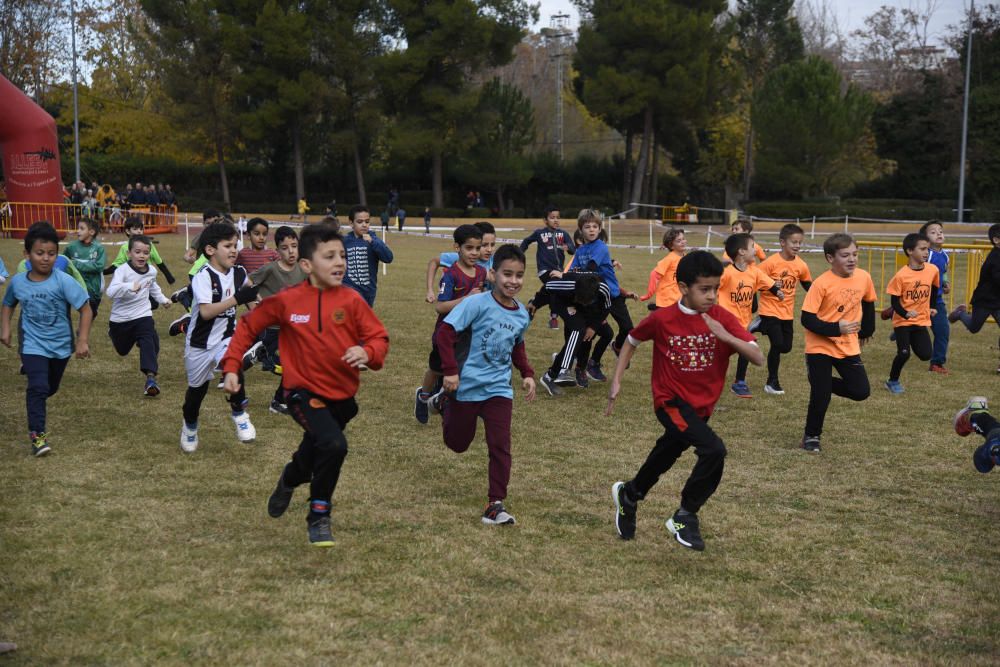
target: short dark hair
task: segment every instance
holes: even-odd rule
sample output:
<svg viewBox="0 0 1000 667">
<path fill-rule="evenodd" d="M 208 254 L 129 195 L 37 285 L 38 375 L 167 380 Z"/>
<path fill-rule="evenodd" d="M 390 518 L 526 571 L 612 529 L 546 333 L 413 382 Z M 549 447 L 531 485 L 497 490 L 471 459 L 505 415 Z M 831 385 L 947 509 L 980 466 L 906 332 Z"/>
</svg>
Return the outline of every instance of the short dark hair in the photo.
<svg viewBox="0 0 1000 667">
<path fill-rule="evenodd" d="M 989 227 L 988 232 L 988 238 L 992 243 L 992 240 L 996 238 L 1000 238 L 1000 223 L 995 223 Z"/>
<path fill-rule="evenodd" d="M 752 241 L 752 237 L 747 233 L 735 233 L 726 238 L 725 245 L 725 252 L 728 257 L 735 262 L 740 249 L 746 249 Z"/>
<path fill-rule="evenodd" d="M 100 231 L 100 224 L 96 219 L 88 217 L 84 217 L 79 220 L 79 222 L 84 224 L 92 231 L 96 234 Z"/>
<path fill-rule="evenodd" d="M 547 219 L 551 212 L 561 212 L 561 208 L 553 204 L 550 204 L 545 207 L 544 212 L 543 219 Z"/>
<path fill-rule="evenodd" d="M 123 226 L 123 230 L 127 230 L 139 228 L 144 228 L 144 222 L 141 216 L 136 215 L 132 215 L 127 217 Z"/>
<path fill-rule="evenodd" d="M 234 238 L 238 235 L 235 228 L 231 223 L 225 222 L 215 222 L 207 225 L 202 232 L 199 239 L 198 248 L 198 255 L 205 255 L 205 249 L 210 246 L 217 248 L 219 243 L 222 241 Z"/>
<path fill-rule="evenodd" d="M 731 226 L 739 225 L 741 229 L 745 229 L 748 234 L 752 232 L 754 226 L 752 222 L 748 217 L 743 219 L 737 219 Z"/>
<path fill-rule="evenodd" d="M 203 222 L 207 222 L 210 220 L 223 217 L 222 213 L 218 209 L 212 208 L 208 208 L 203 211 Z"/>
<path fill-rule="evenodd" d="M 321 220 L 319 224 L 323 224 L 334 228 L 339 230 L 341 226 L 341 223 L 338 217 L 330 215 L 327 215 Z"/>
<path fill-rule="evenodd" d="M 779 232 L 779 240 L 787 240 L 791 235 L 800 234 L 804 236 L 804 230 L 799 225 L 792 223 L 784 224 Z"/>
<path fill-rule="evenodd" d="M 662 244 L 665 248 L 669 249 L 678 236 L 685 234 L 685 230 L 684 229 L 672 226 L 667 226 L 662 239 Z"/>
<path fill-rule="evenodd" d="M 926 235 L 930 226 L 935 225 L 941 226 L 943 231 L 943 224 L 939 220 L 935 219 L 931 219 L 924 223 L 919 229 L 919 233 Z"/>
<path fill-rule="evenodd" d="M 290 226 L 281 226 L 276 231 L 274 237 L 274 242 L 276 246 L 281 244 L 285 240 L 289 238 L 299 239 L 296 233 Z"/>
<path fill-rule="evenodd" d="M 365 212 L 370 214 L 370 210 L 367 206 L 359 204 L 352 207 L 349 211 L 349 220 L 353 223 L 357 213 Z"/>
<path fill-rule="evenodd" d="M 328 224 L 312 224 L 303 228 L 299 236 L 299 258 L 304 259 L 311 260 L 319 244 L 333 241 L 337 241 L 343 244 L 343 240 L 339 233 L 339 230 Z"/>
<path fill-rule="evenodd" d="M 849 233 L 839 232 L 833 234 L 824 241 L 823 247 L 824 255 L 831 256 L 835 255 L 838 250 L 843 249 L 856 244 L 855 240 Z"/>
<path fill-rule="evenodd" d="M 482 231 L 474 225 L 470 224 L 461 224 L 453 231 L 453 238 L 455 243 L 460 246 L 462 245 L 471 238 L 482 239 L 483 235 Z"/>
<path fill-rule="evenodd" d="M 496 231 L 494 226 L 490 222 L 484 221 L 479 221 L 473 224 L 482 232 L 484 236 L 487 234 L 492 234 L 496 235 Z"/>
<path fill-rule="evenodd" d="M 128 242 L 128 250 L 131 250 L 136 243 L 144 243 L 152 248 L 153 242 L 152 238 L 147 235 L 138 234 L 130 236 Z"/>
<path fill-rule="evenodd" d="M 677 282 L 685 284 L 689 286 L 693 284 L 700 278 L 720 277 L 724 270 L 721 261 L 713 254 L 707 251 L 695 250 L 685 255 L 679 262 L 677 266 L 676 277 Z"/>
<path fill-rule="evenodd" d="M 511 244 L 503 244 L 492 254 L 492 264 L 494 269 L 498 269 L 504 261 L 516 261 L 526 266 L 526 258 L 524 253 L 517 245 Z"/>
<path fill-rule="evenodd" d="M 915 249 L 919 241 L 929 241 L 928 237 L 922 233 L 909 233 L 903 238 L 902 247 L 905 253 L 907 253 Z"/>
<path fill-rule="evenodd" d="M 28 229 L 24 238 L 24 246 L 26 251 L 30 252 L 36 242 L 49 242 L 54 243 L 58 248 L 59 238 L 58 234 L 52 224 L 46 220 L 40 220 L 32 224 Z"/>
<path fill-rule="evenodd" d="M 268 231 L 269 227 L 267 220 L 259 217 L 256 217 L 249 220 L 247 224 L 247 228 L 248 232 L 253 230 L 256 226 L 261 225 Z"/>
</svg>

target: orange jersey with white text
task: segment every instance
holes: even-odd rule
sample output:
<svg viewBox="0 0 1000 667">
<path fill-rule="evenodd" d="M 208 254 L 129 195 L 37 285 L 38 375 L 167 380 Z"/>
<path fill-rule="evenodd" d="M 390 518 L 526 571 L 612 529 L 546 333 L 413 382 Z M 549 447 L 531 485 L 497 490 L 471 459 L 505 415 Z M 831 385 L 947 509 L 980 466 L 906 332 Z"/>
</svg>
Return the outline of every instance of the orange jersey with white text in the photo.
<svg viewBox="0 0 1000 667">
<path fill-rule="evenodd" d="M 721 278 L 718 295 L 718 304 L 733 314 L 744 327 L 748 326 L 752 318 L 753 295 L 758 291 L 769 289 L 775 281 L 770 279 L 756 267 L 748 265 L 745 270 L 741 271 L 732 263 L 725 267 Z"/>
<path fill-rule="evenodd" d="M 857 267 L 850 277 L 841 277 L 829 270 L 824 273 L 814 281 L 806 295 L 802 308 L 803 312 L 814 313 L 820 320 L 835 323 L 843 320 L 860 323 L 862 316 L 861 301 L 874 302 L 878 299 L 870 274 Z M 861 354 L 858 333 L 829 337 L 821 335 L 805 329 L 805 352 L 824 354 L 837 358 L 844 358 Z"/>
<path fill-rule="evenodd" d="M 901 268 L 893 277 L 887 285 L 886 292 L 890 295 L 899 297 L 901 307 L 906 311 L 915 311 L 919 314 L 915 318 L 907 319 L 893 311 L 893 326 L 930 326 L 930 293 L 932 285 L 940 288 L 938 267 L 928 262 L 918 272 L 908 265 Z"/>
<path fill-rule="evenodd" d="M 775 253 L 762 262 L 757 268 L 772 279 L 780 282 L 785 298 L 781 301 L 772 293 L 766 292 L 761 295 L 759 302 L 759 313 L 764 316 L 769 316 L 784 320 L 794 320 L 794 306 L 797 284 L 803 281 L 811 281 L 812 277 L 807 265 L 800 257 L 796 256 L 791 260 L 784 259 L 780 253 Z"/>
</svg>

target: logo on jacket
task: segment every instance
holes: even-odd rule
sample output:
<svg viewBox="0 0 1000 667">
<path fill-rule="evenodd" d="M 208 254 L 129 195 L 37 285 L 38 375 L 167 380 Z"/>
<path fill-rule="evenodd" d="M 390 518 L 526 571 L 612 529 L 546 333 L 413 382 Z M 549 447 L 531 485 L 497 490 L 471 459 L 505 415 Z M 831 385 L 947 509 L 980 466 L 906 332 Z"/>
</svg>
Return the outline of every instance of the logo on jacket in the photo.
<svg viewBox="0 0 1000 667">
<path fill-rule="evenodd" d="M 346 314 L 344 310 L 338 307 L 332 314 L 332 320 L 337 324 L 342 324 L 346 319 Z"/>
</svg>

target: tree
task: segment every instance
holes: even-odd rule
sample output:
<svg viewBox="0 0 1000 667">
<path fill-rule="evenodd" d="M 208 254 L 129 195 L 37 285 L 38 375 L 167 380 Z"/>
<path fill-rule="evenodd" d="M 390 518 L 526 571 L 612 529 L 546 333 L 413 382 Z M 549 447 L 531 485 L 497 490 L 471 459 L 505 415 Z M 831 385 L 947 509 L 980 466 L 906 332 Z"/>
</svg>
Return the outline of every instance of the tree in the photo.
<svg viewBox="0 0 1000 667">
<path fill-rule="evenodd" d="M 67 4 L 58 0 L 0 0 L 0 71 L 12 83 L 34 97 L 40 103 L 48 85 L 55 83 L 61 70 L 65 69 L 69 53 L 67 28 L 70 19 Z"/>
<path fill-rule="evenodd" d="M 777 66 L 803 57 L 804 51 L 803 39 L 797 20 L 792 14 L 793 0 L 737 0 L 735 20 L 737 48 L 734 55 L 735 61 L 741 66 L 745 81 L 748 103 L 748 123 L 744 142 L 743 197 L 748 200 L 753 169 L 754 130 L 752 108 L 753 96 L 767 74 Z"/>
<path fill-rule="evenodd" d="M 381 58 L 379 70 L 386 110 L 397 119 L 391 135 L 397 149 L 420 156 L 430 156 L 432 163 L 432 200 L 435 207 L 443 206 L 443 161 L 445 155 L 471 143 L 472 137 L 463 123 L 475 107 L 479 97 L 470 82 L 478 70 L 507 63 L 527 24 L 537 18 L 537 7 L 521 0 L 386 0 L 388 27 L 398 43 Z"/>
<path fill-rule="evenodd" d="M 927 0 L 923 11 L 908 8 L 899 10 L 889 6 L 882 6 L 864 20 L 865 28 L 853 31 L 852 35 L 858 43 L 854 57 L 862 62 L 871 75 L 871 79 L 867 86 L 881 96 L 888 98 L 905 88 L 920 84 L 919 72 L 931 66 L 928 25 L 940 0 Z"/>
<path fill-rule="evenodd" d="M 832 64 L 816 56 L 781 66 L 766 78 L 754 101 L 754 124 L 758 128 L 760 140 L 759 161 L 761 178 L 804 197 L 829 194 L 835 187 L 843 187 L 869 175 L 857 172 L 852 153 L 866 148 L 871 140 L 868 125 L 874 106 L 870 97 L 852 84 L 844 86 L 840 75 Z"/>
<path fill-rule="evenodd" d="M 229 28 L 225 28 L 215 0 L 189 0 L 182 5 L 170 0 L 140 0 L 148 20 L 145 28 L 150 38 L 145 44 L 151 59 L 155 63 L 164 90 L 174 103 L 170 112 L 187 128 L 197 128 L 208 138 L 214 149 L 225 205 L 231 206 L 225 158 L 227 151 L 237 136 L 233 99 L 233 81 L 236 75 L 234 59 L 224 46 L 224 37 Z"/>
<path fill-rule="evenodd" d="M 707 115 L 722 53 L 723 37 L 716 20 L 725 8 L 725 2 L 718 0 L 650 0 L 641 4 L 625 0 L 578 0 L 578 7 L 590 18 L 581 25 L 574 66 L 579 73 L 578 88 L 583 102 L 592 112 L 623 133 L 641 132 L 641 142 L 628 201 L 638 201 L 641 197 L 648 163 L 654 150 L 654 131 L 662 138 L 668 132 L 691 127 Z"/>
<path fill-rule="evenodd" d="M 498 208 L 501 212 L 507 210 L 504 195 L 504 187 L 525 184 L 532 176 L 529 159 L 524 155 L 525 148 L 534 141 L 535 134 L 534 115 L 530 101 L 514 86 L 494 78 L 481 87 L 479 101 L 474 116 L 479 138 L 466 157 L 470 163 L 470 178 L 477 181 L 496 185 Z"/>
</svg>

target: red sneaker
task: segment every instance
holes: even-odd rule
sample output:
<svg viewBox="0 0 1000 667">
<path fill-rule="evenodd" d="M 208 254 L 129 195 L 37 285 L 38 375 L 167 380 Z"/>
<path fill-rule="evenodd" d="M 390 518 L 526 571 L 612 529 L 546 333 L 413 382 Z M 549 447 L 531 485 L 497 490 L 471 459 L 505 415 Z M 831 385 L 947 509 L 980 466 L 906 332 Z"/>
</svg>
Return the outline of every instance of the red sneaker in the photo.
<svg viewBox="0 0 1000 667">
<path fill-rule="evenodd" d="M 935 364 L 930 364 L 929 371 L 944 375 L 949 375 L 950 371 L 943 366 Z"/>
</svg>

